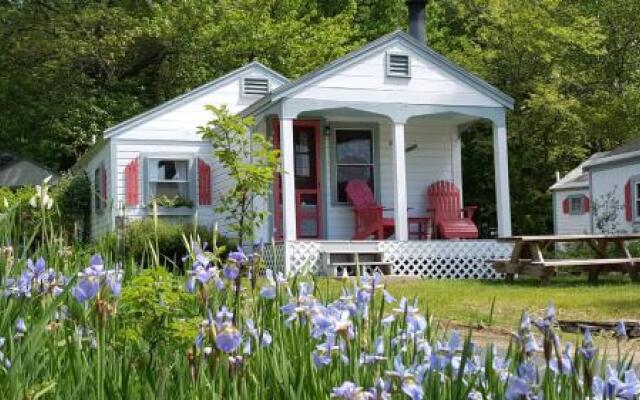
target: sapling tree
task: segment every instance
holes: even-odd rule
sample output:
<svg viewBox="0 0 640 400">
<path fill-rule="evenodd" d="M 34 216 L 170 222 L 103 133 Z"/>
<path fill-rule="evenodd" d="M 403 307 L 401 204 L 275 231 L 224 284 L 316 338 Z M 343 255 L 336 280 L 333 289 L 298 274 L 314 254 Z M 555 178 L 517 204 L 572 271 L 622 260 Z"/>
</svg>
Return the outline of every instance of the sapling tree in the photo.
<svg viewBox="0 0 640 400">
<path fill-rule="evenodd" d="M 270 192 L 275 173 L 278 169 L 279 150 L 275 150 L 263 134 L 259 133 L 251 133 L 251 129 L 254 125 L 254 118 L 244 117 L 232 114 L 226 106 L 217 107 L 209 104 L 206 108 L 213 114 L 213 118 L 204 126 L 199 128 L 199 135 L 212 142 L 214 154 L 229 175 L 234 184 L 217 202 L 215 209 L 228 224 L 230 231 L 236 234 L 240 246 L 245 241 L 254 239 L 256 230 L 264 223 L 269 211 L 254 207 L 254 200 L 267 197 Z"/>
<path fill-rule="evenodd" d="M 603 233 L 610 234 L 619 232 L 619 225 L 618 218 L 624 207 L 616 196 L 617 186 L 615 186 L 612 190 L 600 196 L 597 201 L 593 201 L 593 207 L 594 224 L 597 231 Z"/>
</svg>

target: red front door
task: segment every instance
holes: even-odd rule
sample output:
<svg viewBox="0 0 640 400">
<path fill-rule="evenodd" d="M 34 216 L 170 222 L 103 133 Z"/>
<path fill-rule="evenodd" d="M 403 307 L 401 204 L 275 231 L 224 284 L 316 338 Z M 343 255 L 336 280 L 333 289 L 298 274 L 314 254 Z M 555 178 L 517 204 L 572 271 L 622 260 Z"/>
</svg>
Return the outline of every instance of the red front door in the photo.
<svg viewBox="0 0 640 400">
<path fill-rule="evenodd" d="M 320 120 L 295 120 L 293 124 L 294 144 L 294 154 L 286 156 L 294 156 L 295 192 L 297 239 L 320 239 L 323 234 L 322 197 L 320 181 L 321 172 L 320 161 L 321 138 L 320 133 Z M 274 214 L 276 239 L 282 239 L 282 197 L 280 176 L 277 176 L 274 185 L 274 196 L 275 210 Z M 280 148 L 280 134 L 279 123 L 276 119 L 274 123 L 274 148 Z"/>
</svg>

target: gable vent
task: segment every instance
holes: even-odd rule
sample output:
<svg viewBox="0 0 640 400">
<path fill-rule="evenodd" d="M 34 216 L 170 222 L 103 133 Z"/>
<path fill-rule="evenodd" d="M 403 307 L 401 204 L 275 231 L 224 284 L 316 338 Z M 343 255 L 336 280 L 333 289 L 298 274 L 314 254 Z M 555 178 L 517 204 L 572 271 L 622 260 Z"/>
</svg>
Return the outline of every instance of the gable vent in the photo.
<svg viewBox="0 0 640 400">
<path fill-rule="evenodd" d="M 243 83 L 243 95 L 266 95 L 269 91 L 269 83 L 268 79 L 260 78 L 244 78 Z"/>
<path fill-rule="evenodd" d="M 389 53 L 387 56 L 387 75 L 397 77 L 410 77 L 410 60 L 408 55 L 402 54 L 396 54 Z"/>
</svg>

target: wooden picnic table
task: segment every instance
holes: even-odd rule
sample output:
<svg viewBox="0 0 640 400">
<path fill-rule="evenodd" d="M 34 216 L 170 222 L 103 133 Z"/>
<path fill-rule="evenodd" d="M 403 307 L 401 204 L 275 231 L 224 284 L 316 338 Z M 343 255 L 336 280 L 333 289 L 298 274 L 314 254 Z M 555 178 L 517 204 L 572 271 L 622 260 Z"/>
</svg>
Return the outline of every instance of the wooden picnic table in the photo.
<svg viewBox="0 0 640 400">
<path fill-rule="evenodd" d="M 639 281 L 640 258 L 635 258 L 630 254 L 627 241 L 640 240 L 640 234 L 614 234 L 608 235 L 600 234 L 598 235 L 550 235 L 501 237 L 497 241 L 514 243 L 511 259 L 494 260 L 493 266 L 496 271 L 505 274 L 507 281 L 512 281 L 516 274 L 537 276 L 544 282 L 548 281 L 559 268 L 589 272 L 589 282 L 596 282 L 600 273 L 607 272 L 617 272 L 628 273 L 633 281 Z M 545 259 L 544 252 L 549 246 L 557 243 L 585 243 L 595 252 L 595 258 L 587 259 Z M 617 253 L 616 258 L 611 258 L 608 253 L 608 247 L 613 244 Z"/>
</svg>

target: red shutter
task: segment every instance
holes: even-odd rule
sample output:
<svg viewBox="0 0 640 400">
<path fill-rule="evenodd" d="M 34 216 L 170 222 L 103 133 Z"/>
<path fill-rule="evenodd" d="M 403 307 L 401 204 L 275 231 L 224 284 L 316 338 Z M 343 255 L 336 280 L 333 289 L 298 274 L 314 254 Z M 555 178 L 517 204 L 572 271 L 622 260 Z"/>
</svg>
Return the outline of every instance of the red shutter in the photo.
<svg viewBox="0 0 640 400">
<path fill-rule="evenodd" d="M 201 159 L 198 159 L 198 177 L 199 199 L 199 205 L 212 205 L 211 177 L 211 167 L 205 162 Z"/>
<path fill-rule="evenodd" d="M 583 195 L 583 211 L 586 213 L 590 212 L 591 206 L 590 198 L 589 197 L 585 195 L 584 197 Z"/>
<path fill-rule="evenodd" d="M 632 187 L 630 179 L 626 184 L 625 187 L 625 216 L 627 221 L 631 222 L 633 219 L 632 198 Z"/>
<path fill-rule="evenodd" d="M 108 197 L 107 188 L 107 171 L 104 165 L 102 165 L 100 169 L 100 188 L 102 199 L 101 199 L 104 205 L 106 206 L 107 200 L 109 196 Z"/>
<path fill-rule="evenodd" d="M 139 201 L 139 159 L 135 159 L 128 164 L 125 169 L 125 197 L 126 205 L 131 206 L 138 205 Z"/>
<path fill-rule="evenodd" d="M 570 202 L 569 197 L 567 197 L 563 200 L 562 205 L 562 209 L 564 214 L 569 214 L 570 212 Z"/>
</svg>

